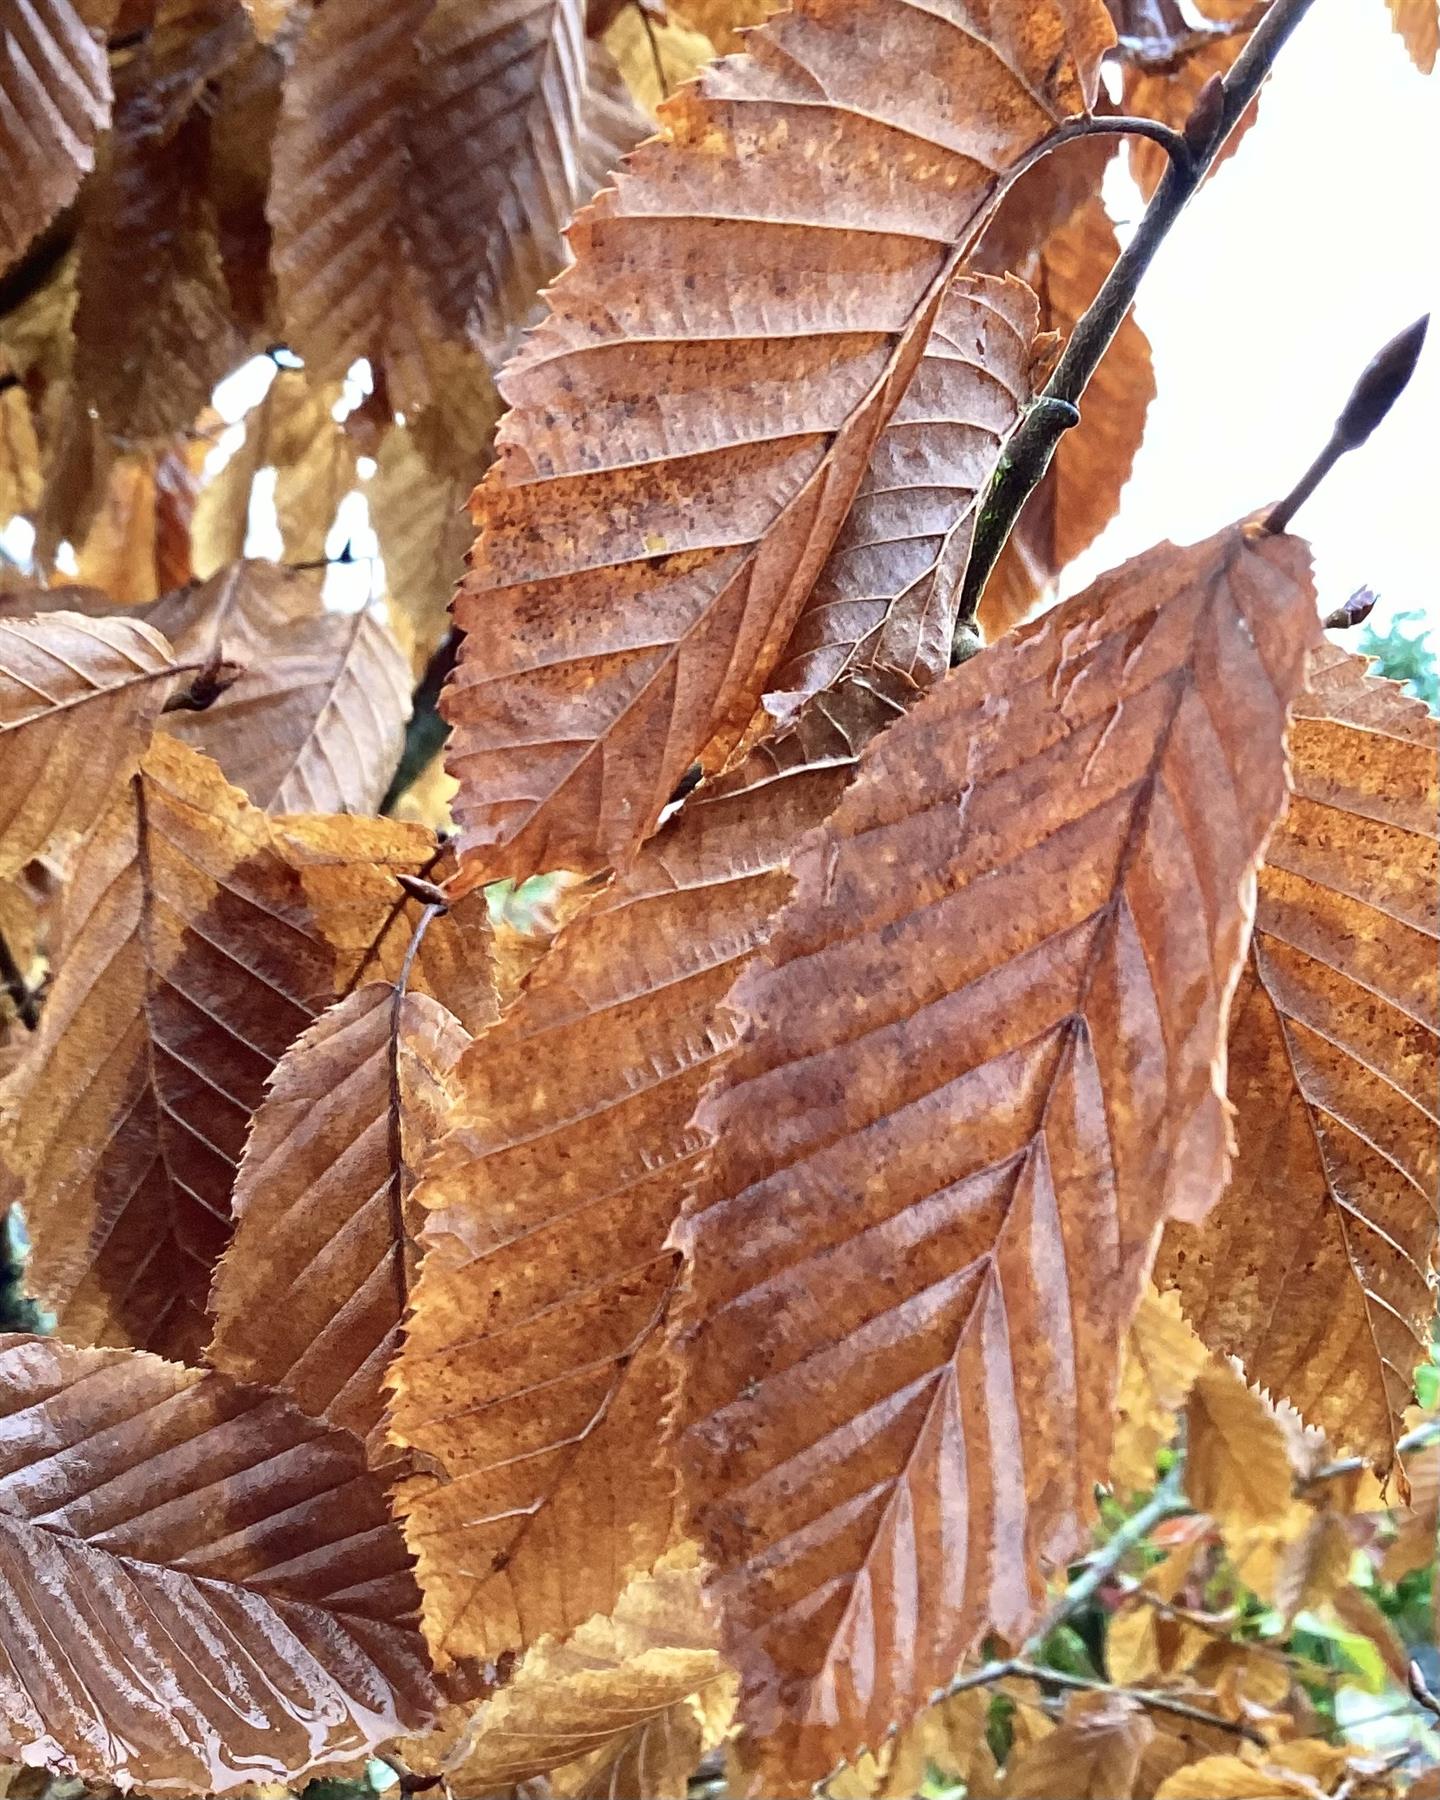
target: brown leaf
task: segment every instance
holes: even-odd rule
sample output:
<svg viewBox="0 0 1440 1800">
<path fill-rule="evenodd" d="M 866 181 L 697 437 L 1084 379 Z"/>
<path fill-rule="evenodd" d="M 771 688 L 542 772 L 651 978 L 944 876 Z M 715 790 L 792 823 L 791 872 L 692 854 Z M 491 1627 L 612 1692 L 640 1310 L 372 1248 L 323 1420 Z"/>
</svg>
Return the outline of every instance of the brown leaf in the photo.
<svg viewBox="0 0 1440 1800">
<path fill-rule="evenodd" d="M 1164 1216 L 1213 1204 L 1226 1174 L 1222 1031 L 1260 849 L 1283 798 L 1283 715 L 1318 631 L 1302 546 L 1234 528 L 1186 551 L 1164 544 L 957 671 L 869 749 L 857 781 L 798 857 L 796 898 L 730 1001 L 749 1021 L 745 1040 L 696 1118 L 715 1140 L 713 1163 L 675 1238 L 687 1255 L 687 1290 L 674 1335 L 682 1382 L 675 1413 L 688 1523 L 706 1546 L 760 1782 L 786 1793 L 912 1714 L 986 1629 L 1021 1639 L 1041 1599 L 1039 1563 L 1059 1564 L 1085 1540 L 1108 1455 L 1120 1347 Z M 1205 929 L 1171 928 L 1176 868 L 1186 869 Z"/>
<path fill-rule="evenodd" d="M 1063 435 L 1047 473 L 1022 511 L 998 567 L 987 584 L 978 618 L 989 641 L 1019 622 L 1052 587 L 1060 572 L 1092 543 L 1114 515 L 1143 437 L 1148 407 L 1156 392 L 1148 339 L 1128 312 L 1085 392 L 1081 425 Z M 1068 336 L 1089 307 L 1120 251 L 1114 228 L 1098 194 L 1083 203 L 1068 221 L 1047 239 L 1040 254 L 1019 267 L 1040 302 L 1040 329 Z"/>
<path fill-rule="evenodd" d="M 1007 1800 L 1131 1800 L 1142 1756 L 1154 1734 L 1153 1724 L 1137 1703 L 1118 1694 L 1078 1693 L 1068 1698 L 1063 1719 L 1055 1730 L 1012 1757 L 1007 1764 L 1004 1790 Z"/>
<path fill-rule="evenodd" d="M 716 54 L 728 54 L 745 48 L 745 33 L 779 8 L 765 0 L 687 0 L 679 10 L 683 19 L 712 42 Z"/>
<path fill-rule="evenodd" d="M 1385 1548 L 1380 1565 L 1383 1579 L 1397 1583 L 1406 1574 L 1425 1567 L 1435 1558 L 1440 1537 L 1440 1445 L 1434 1445 L 1405 1460 L 1410 1488 L 1409 1504 L 1395 1516 L 1396 1533 Z"/>
<path fill-rule="evenodd" d="M 209 1337 L 205 1308 L 213 1263 L 229 1239 L 231 1190 L 247 1127 L 275 1061 L 326 1005 L 362 981 L 398 971 L 418 912 L 394 880 L 396 872 L 429 873 L 436 859 L 430 839 L 418 829 L 351 818 L 268 818 L 225 783 L 213 763 L 162 734 L 87 841 L 66 897 L 62 936 L 66 949 L 27 1062 L 10 1085 L 4 1159 L 25 1183 L 23 1200 L 34 1241 L 33 1286 L 72 1337 L 197 1353 Z M 454 914 L 431 925 L 411 975 L 412 986 L 429 991 L 431 972 L 473 953 Z"/>
<path fill-rule="evenodd" d="M 860 744 L 896 707 L 887 696 L 853 685 L 825 700 L 736 774 L 694 795 L 619 880 L 562 930 L 513 1007 L 460 1061 L 452 1129 L 429 1164 L 416 1201 L 427 1210 L 426 1253 L 406 1341 L 394 1372 L 394 1439 L 421 1453 L 436 1475 L 415 1477 L 400 1496 L 408 1535 L 424 1577 L 426 1634 L 439 1655 L 494 1658 L 610 1609 L 628 1577 L 650 1566 L 670 1539 L 673 1477 L 654 1455 L 666 1393 L 658 1328 L 675 1270 L 665 1242 L 702 1147 L 688 1120 L 733 1030 L 719 1003 L 789 891 L 783 864 L 805 831 L 825 817 L 852 773 Z"/>
<path fill-rule="evenodd" d="M 95 1783 L 143 1784 L 153 1792 L 224 1793 L 321 1769 L 358 1772 L 371 1750 L 399 1731 L 421 1727 L 435 1705 L 423 1647 L 412 1621 L 417 1596 L 398 1531 L 389 1523 L 383 1487 L 366 1472 L 356 1441 L 312 1421 L 273 1395 L 132 1352 L 78 1350 L 47 1339 L 0 1337 L 0 1594 L 0 1753 Z"/>
<path fill-rule="evenodd" d="M 1440 44 L 1440 9 L 1434 0 L 1388 0 L 1393 26 L 1402 38 L 1413 62 L 1422 73 L 1433 73 Z"/>
<path fill-rule="evenodd" d="M 633 1733 L 688 1699 L 724 1683 L 724 1670 L 703 1614 L 693 1546 L 680 1546 L 654 1572 L 638 1576 L 627 1585 L 612 1612 L 590 1618 L 566 1640 L 544 1639 L 523 1658 L 512 1680 L 481 1707 L 441 1765 L 452 1792 L 480 1795 L 601 1752 L 623 1756 Z M 423 1745 L 400 1747 L 410 1767 L 427 1768 Z M 618 1791 L 627 1800 L 637 1791 L 626 1787 Z"/>
<path fill-rule="evenodd" d="M 141 451 L 98 465 L 103 469 L 98 508 L 77 554 L 77 572 L 80 583 L 102 590 L 118 605 L 139 605 L 153 600 L 161 588 L 157 551 L 160 526 L 157 480 L 157 460 L 153 452 Z"/>
<path fill-rule="evenodd" d="M 326 1011 L 278 1062 L 252 1126 L 234 1185 L 235 1235 L 216 1271 L 210 1299 L 216 1329 L 207 1360 L 235 1376 L 282 1390 L 311 1415 L 368 1439 L 384 1411 L 383 1373 L 399 1342 L 417 1259 L 412 1195 L 420 1160 L 436 1138 L 450 1095 L 449 1074 L 470 1036 L 438 1001 L 372 981 Z M 473 971 L 481 1015 L 491 1007 L 482 963 Z M 283 1292 L 285 1305 L 277 1313 L 272 1297 Z"/>
<path fill-rule="evenodd" d="M 455 613 L 467 636 L 443 705 L 454 730 L 447 762 L 462 784 L 456 807 L 470 882 L 561 866 L 588 870 L 630 857 L 698 754 L 713 766 L 739 742 L 864 477 L 872 448 L 909 387 L 959 255 L 1003 172 L 1086 102 L 1111 28 L 1098 0 L 995 0 L 984 31 L 893 0 L 804 0 L 751 35 L 748 55 L 712 65 L 666 104 L 661 134 L 638 149 L 569 233 L 576 260 L 550 294 L 551 312 L 508 368 L 497 460 L 471 502 L 480 535 Z"/>
<path fill-rule="evenodd" d="M 973 536 L 977 501 L 987 487 L 1005 441 L 1030 397 L 1029 368 L 1036 325 L 1035 299 L 1020 282 L 962 275 L 947 291 L 916 373 L 872 452 L 855 500 L 769 683 L 772 694 L 791 702 L 821 690 L 853 669 L 886 668 L 898 671 L 924 689 L 949 667 L 955 613 Z"/>
<path fill-rule="evenodd" d="M 1347 1583 L 1353 1547 L 1341 1517 L 1331 1511 L 1317 1511 L 1300 1536 L 1288 1549 L 1276 1583 L 1276 1604 L 1288 1622 L 1303 1610 L 1314 1610 L 1333 1600 Z"/>
<path fill-rule="evenodd" d="M 1435 1302 L 1429 1281 L 1436 1246 L 1437 1104 L 1434 1075 L 1440 1053 L 1436 974 L 1440 921 L 1440 778 L 1436 778 L 1440 729 L 1418 704 L 1365 674 L 1364 660 L 1330 649 L 1321 661 L 1291 741 L 1294 801 L 1270 844 L 1261 876 L 1254 942 L 1235 1001 L 1229 1054 L 1240 1151 L 1228 1193 L 1201 1230 L 1171 1229 L 1158 1268 L 1209 1345 L 1241 1359 L 1251 1380 L 1290 1402 L 1333 1437 L 1389 1467 L 1414 1368 L 1424 1356 Z"/>
<path fill-rule="evenodd" d="M 205 711 L 169 713 L 162 723 L 176 736 L 216 758 L 227 777 L 270 812 L 375 812 L 399 763 L 410 706 L 410 674 L 402 652 L 384 623 L 368 610 L 345 614 L 324 612 L 314 578 L 253 560 L 230 565 L 202 587 L 172 593 L 146 611 L 145 617 L 168 637 L 184 660 L 201 663 L 215 656 L 237 663 L 243 672 Z"/>
<path fill-rule="evenodd" d="M 1209 1358 L 1205 1347 L 1182 1318 L 1175 1298 L 1149 1290 L 1144 1294 L 1126 1340 L 1116 1410 L 1115 1432 L 1109 1473 L 1112 1485 L 1120 1495 L 1149 1490 L 1155 1483 L 1157 1454 L 1174 1437 L 1177 1416 L 1195 1379 Z"/>
<path fill-rule="evenodd" d="M 59 610 L 40 617 L 0 619 L 0 880 L 11 878 L 59 839 L 83 837 L 105 810 L 115 784 L 128 778 L 140 759 L 173 681 L 174 661 L 167 643 L 146 623 L 121 619 L 93 619 Z"/>
<path fill-rule="evenodd" d="M 105 46 L 89 28 L 71 0 L 33 0 L 22 9 L 8 9 L 0 49 L 0 246 L 0 273 L 22 256 L 32 240 L 74 198 L 83 177 L 94 165 L 95 147 L 110 120 L 111 90 Z"/>
<path fill-rule="evenodd" d="M 1378 1650 L 1388 1672 L 1398 1685 L 1404 1686 L 1408 1679 L 1409 1653 L 1390 1621 L 1365 1591 L 1347 1583 L 1339 1586 L 1329 1600 L 1345 1629 L 1370 1640 Z"/>
</svg>

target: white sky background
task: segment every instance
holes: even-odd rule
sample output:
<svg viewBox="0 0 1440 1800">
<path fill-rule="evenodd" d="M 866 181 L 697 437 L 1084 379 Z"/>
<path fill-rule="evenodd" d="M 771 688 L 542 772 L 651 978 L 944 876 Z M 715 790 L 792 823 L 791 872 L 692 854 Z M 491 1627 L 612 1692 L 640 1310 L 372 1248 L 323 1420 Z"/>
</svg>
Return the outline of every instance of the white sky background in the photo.
<svg viewBox="0 0 1440 1800">
<path fill-rule="evenodd" d="M 1440 300 L 1440 74 L 1420 76 L 1390 28 L 1385 0 L 1318 0 L 1278 58 L 1253 129 L 1182 215 L 1142 283 L 1135 312 L 1151 340 L 1159 392 L 1117 519 L 1063 581 L 1066 593 L 1162 538 L 1191 542 L 1286 492 L 1324 442 L 1357 374 L 1380 344 Z M 1363 584 L 1382 596 L 1371 622 L 1383 632 L 1394 613 L 1423 608 L 1432 632 L 1440 632 L 1440 546 L 1440 322 L 1437 317 L 1412 385 L 1367 446 L 1341 460 L 1292 527 L 1313 541 L 1321 606 L 1332 608 Z"/>
</svg>

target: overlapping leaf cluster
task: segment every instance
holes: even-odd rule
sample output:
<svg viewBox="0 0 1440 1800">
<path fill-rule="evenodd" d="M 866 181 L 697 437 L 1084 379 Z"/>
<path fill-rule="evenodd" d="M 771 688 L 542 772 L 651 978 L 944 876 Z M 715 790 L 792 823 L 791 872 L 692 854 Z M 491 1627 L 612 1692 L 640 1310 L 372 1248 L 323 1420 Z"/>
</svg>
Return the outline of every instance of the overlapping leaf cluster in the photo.
<svg viewBox="0 0 1440 1800">
<path fill-rule="evenodd" d="M 1128 321 L 985 592 L 983 656 L 949 666 L 973 530 L 990 478 L 1064 333 L 1077 322 L 1118 250 L 1101 192 L 1114 141 L 1090 134 L 1109 58 L 1130 107 L 1178 123 L 1257 22 L 1255 9 L 1164 0 L 805 0 L 758 22 L 743 5 L 673 15 L 568 0 L 37 0 L 0 21 L 0 1173 L 29 1230 L 28 1284 L 55 1332 L 0 1339 L 0 1755 L 95 1783 L 221 1792 L 354 1772 L 379 1750 L 456 1792 L 672 1795 L 725 1743 L 737 1792 L 1379 1798 L 1412 1772 L 1324 1730 L 1306 1646 L 1364 1644 L 1387 1692 L 1406 1680 L 1406 1648 L 1376 1599 L 1426 1564 L 1434 1532 L 1434 1423 L 1410 1408 L 1426 1351 L 1437 1222 L 1435 721 L 1322 639 L 1304 545 L 1248 522 L 1192 547 L 1163 545 L 1012 630 L 1118 502 L 1153 393 L 1147 346 Z M 357 489 L 385 560 L 356 610 L 335 611 L 321 579 L 334 523 Z M 450 659 L 446 605 L 473 534 L 438 762 L 382 817 Z M 217 383 L 268 351 L 264 386 L 239 427 L 215 411 Z M 1047 1584 L 1092 1542 L 1099 1489 L 1117 1535 L 1047 1612 Z M 565 872 L 526 931 L 491 883 Z M 1166 1469 L 1147 1536 L 1126 1535 L 1122 1507 Z M 1434 59 L 1425 5 L 1392 11 L 1417 60 Z M 986 1647 L 1008 1654 L 931 1705 Z M 1409 1487 L 1398 1516 L 1361 1463 Z"/>
</svg>

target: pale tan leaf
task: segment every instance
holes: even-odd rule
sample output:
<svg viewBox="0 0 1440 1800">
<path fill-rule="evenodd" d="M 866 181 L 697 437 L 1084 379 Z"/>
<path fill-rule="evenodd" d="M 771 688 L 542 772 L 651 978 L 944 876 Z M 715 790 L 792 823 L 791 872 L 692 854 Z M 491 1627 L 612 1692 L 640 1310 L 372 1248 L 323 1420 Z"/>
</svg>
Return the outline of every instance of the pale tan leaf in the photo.
<svg viewBox="0 0 1440 1800">
<path fill-rule="evenodd" d="M 1057 1729 L 1011 1758 L 1006 1766 L 1004 1792 L 1008 1800 L 1131 1800 L 1142 1756 L 1155 1732 L 1150 1719 L 1136 1702 L 1116 1694 L 1082 1693 L 1071 1695 Z"/>
<path fill-rule="evenodd" d="M 201 712 L 171 712 L 163 722 L 173 735 L 214 757 L 228 778 L 269 812 L 374 812 L 385 794 L 400 758 L 411 703 L 409 667 L 387 626 L 369 610 L 346 614 L 324 612 L 315 579 L 269 563 L 241 562 L 222 570 L 202 587 L 169 594 L 144 615 L 169 638 L 182 658 L 201 663 L 216 655 L 239 664 L 243 673 L 215 702 Z"/>
<path fill-rule="evenodd" d="M 467 881 L 624 862 L 647 835 L 697 755 L 714 768 L 740 741 L 865 475 L 872 448 L 911 384 L 950 277 L 1003 173 L 1087 103 L 1112 29 L 1099 0 L 998 0 L 978 19 L 882 0 L 807 0 L 755 30 L 745 56 L 719 61 L 665 104 L 661 134 L 639 147 L 569 233 L 576 261 L 550 292 L 551 312 L 507 369 L 497 458 L 471 502 L 480 535 L 455 610 L 466 639 L 442 704 L 454 731 L 449 750 Z"/>
<path fill-rule="evenodd" d="M 1314 1513 L 1300 1536 L 1289 1546 L 1276 1583 L 1276 1603 L 1287 1621 L 1303 1610 L 1314 1610 L 1335 1599 L 1340 1590 L 1347 1584 L 1353 1547 L 1341 1517 L 1327 1510 Z"/>
<path fill-rule="evenodd" d="M 688 1256 L 674 1339 L 682 1380 L 675 1413 L 687 1520 L 713 1563 L 712 1593 L 743 1679 L 741 1708 L 759 1791 L 789 1793 L 912 1715 L 986 1630 L 1022 1640 L 1042 1599 L 1041 1563 L 1060 1564 L 1086 1539 L 1109 1451 L 1120 1348 L 1165 1216 L 1203 1213 L 1222 1189 L 1227 1161 L 1223 1083 L 1225 1015 L 1262 845 L 1284 798 L 1284 715 L 1318 631 L 1302 546 L 1232 528 L 1189 550 L 1162 545 L 956 671 L 872 746 L 834 815 L 801 847 L 795 900 L 728 1001 L 749 1021 L 743 1041 L 696 1117 L 716 1148 L 674 1240 Z M 1181 868 L 1205 928 L 1174 930 L 1171 897 Z"/>
<path fill-rule="evenodd" d="M 1184 1320 L 1174 1296 L 1159 1294 L 1152 1288 L 1145 1292 L 1126 1341 L 1116 1411 L 1115 1433 L 1110 1466 L 1110 1481 L 1120 1495 L 1149 1490 L 1155 1483 L 1157 1454 L 1174 1436 L 1178 1414 L 1194 1380 L 1209 1359 L 1207 1350 Z"/>
<path fill-rule="evenodd" d="M 1433 73 L 1440 44 L 1440 9 L 1434 0 L 1388 0 L 1391 17 L 1395 30 L 1402 38 L 1412 60 L 1421 73 Z"/>
<path fill-rule="evenodd" d="M 71 0 L 32 0 L 23 7 L 6 7 L 0 38 L 0 273 L 20 257 L 37 234 L 74 198 L 82 179 L 94 165 L 95 147 L 110 120 L 111 89 L 104 43 L 88 26 Z"/>
<path fill-rule="evenodd" d="M 1291 1501 L 1292 1469 L 1284 1436 L 1267 1404 L 1229 1364 L 1217 1362 L 1204 1369 L 1192 1386 L 1186 1409 L 1187 1425 L 1186 1487 L 1193 1504 L 1216 1519 L 1227 1532 L 1266 1526 L 1288 1510 Z"/>
<path fill-rule="evenodd" d="M 650 1566 L 670 1539 L 673 1477 L 652 1452 L 661 1430 L 666 1378 L 657 1331 L 675 1272 L 665 1240 L 703 1147 L 689 1117 L 735 1027 L 719 1003 L 790 889 L 784 860 L 838 799 L 866 737 L 899 710 L 894 697 L 853 684 L 824 700 L 738 772 L 693 795 L 625 875 L 565 926 L 508 1013 L 460 1060 L 453 1128 L 428 1166 L 416 1200 L 427 1211 L 426 1254 L 406 1342 L 394 1371 L 396 1443 L 421 1453 L 434 1475 L 414 1477 L 400 1495 L 407 1533 L 423 1573 L 426 1633 L 440 1656 L 496 1657 L 610 1609 L 628 1577 Z"/>
<path fill-rule="evenodd" d="M 83 837 L 106 809 L 113 787 L 134 772 L 173 682 L 174 662 L 169 645 L 146 623 L 121 619 L 93 619 L 62 610 L 39 617 L 0 619 L 0 879 L 10 879 L 58 839 Z"/>
<path fill-rule="evenodd" d="M 412 665 L 418 675 L 449 628 L 449 606 L 472 537 L 466 504 L 469 489 L 461 479 L 439 477 L 430 469 L 407 428 L 391 429 L 379 448 L 376 471 L 364 489 L 384 564 L 388 605 L 407 625 L 412 644 Z"/>
<path fill-rule="evenodd" d="M 1229 1055 L 1240 1151 L 1228 1193 L 1202 1229 L 1169 1231 L 1158 1267 L 1206 1342 L 1241 1359 L 1251 1380 L 1288 1400 L 1333 1438 L 1389 1467 L 1415 1367 L 1425 1354 L 1433 1312 L 1440 1130 L 1435 1070 L 1440 1057 L 1440 763 L 1440 729 L 1418 704 L 1366 674 L 1362 660 L 1327 651 L 1291 742 L 1294 801 L 1271 841 L 1260 879 L 1255 938 L 1235 1002 Z"/>
<path fill-rule="evenodd" d="M 567 1800 L 686 1800 L 690 1778 L 703 1754 L 702 1722 L 689 1696 L 643 1721 L 609 1745 L 552 1772 L 549 1777 L 550 1792 Z"/>
<path fill-rule="evenodd" d="M 1306 1777 L 1277 1768 L 1258 1768 L 1234 1755 L 1210 1756 L 1185 1766 L 1166 1779 L 1156 1791 L 1155 1800 L 1321 1800 L 1322 1790 Z"/>
<path fill-rule="evenodd" d="M 162 733 L 88 839 L 67 890 L 62 934 L 65 952 L 28 1059 L 10 1085 L 4 1159 L 20 1178 L 34 1245 L 30 1276 L 72 1337 L 197 1353 L 209 1338 L 205 1309 L 212 1267 L 229 1238 L 231 1191 L 246 1131 L 276 1060 L 324 1007 L 362 981 L 398 973 L 420 908 L 397 887 L 395 873 L 431 874 L 438 859 L 431 840 L 417 828 L 354 818 L 271 818 L 250 806 L 208 760 Z M 432 923 L 410 976 L 412 986 L 426 992 L 474 950 L 455 913 Z"/>
<path fill-rule="evenodd" d="M 42 487 L 40 450 L 27 392 L 17 377 L 10 372 L 7 358 L 0 351 L 0 520 L 7 520 L 15 514 L 31 514 L 37 505 Z"/>
<path fill-rule="evenodd" d="M 323 1013 L 278 1062 L 252 1126 L 234 1185 L 235 1234 L 215 1273 L 210 1304 L 216 1327 L 207 1360 L 239 1378 L 280 1389 L 310 1414 L 367 1440 L 382 1416 L 384 1369 L 397 1347 L 417 1260 L 411 1195 L 421 1160 L 437 1135 L 450 1095 L 449 1073 L 470 1037 L 453 1014 L 433 999 L 372 981 Z M 493 1011 L 483 961 L 473 971 L 472 1012 Z"/>
<path fill-rule="evenodd" d="M 1359 1587 L 1347 1583 L 1338 1587 L 1329 1600 L 1334 1612 L 1346 1629 L 1370 1640 L 1376 1647 L 1388 1672 L 1398 1685 L 1406 1685 L 1408 1678 L 1409 1652 L 1390 1621 L 1369 1594 Z M 1432 1555 L 1436 1549 L 1432 1540 Z"/>
<path fill-rule="evenodd" d="M 1409 1503 L 1396 1513 L 1396 1533 L 1384 1550 L 1379 1570 L 1386 1581 L 1397 1582 L 1406 1574 L 1426 1566 L 1440 1554 L 1440 1443 L 1406 1459 L 1410 1490 Z"/>
<path fill-rule="evenodd" d="M 158 1793 L 226 1793 L 323 1769 L 357 1773 L 372 1750 L 399 1731 L 421 1728 L 436 1701 L 413 1615 L 417 1595 L 398 1531 L 389 1522 L 383 1486 L 366 1472 L 356 1441 L 314 1422 L 273 1395 L 132 1352 L 77 1350 L 48 1339 L 0 1337 L 0 1753 L 100 1785 L 138 1783 Z"/>
<path fill-rule="evenodd" d="M 276 464 L 275 505 L 284 558 L 297 563 L 317 563 L 326 556 L 326 541 L 344 496 L 358 486 L 357 466 L 358 446 L 343 424 L 335 420 L 331 409 L 338 390 L 333 385 L 311 392 L 307 401 L 298 401 L 273 421 L 265 456 Z"/>
<path fill-rule="evenodd" d="M 664 19 L 654 17 L 649 9 L 628 0 L 605 29 L 603 41 L 606 51 L 612 56 L 631 95 L 653 117 L 659 105 L 715 57 L 719 49 L 693 7 L 685 8 L 683 14 L 667 7 Z M 761 15 L 775 9 L 767 6 L 746 23 L 758 23 Z M 737 39 L 725 47 L 733 50 L 741 47 Z"/>
<path fill-rule="evenodd" d="M 1172 1682 L 1189 1670 L 1213 1640 L 1199 1625 L 1140 1601 L 1113 1616 L 1107 1624 L 1105 1638 L 1105 1667 L 1110 1679 L 1120 1685 L 1143 1686 Z"/>
<path fill-rule="evenodd" d="M 79 582 L 102 590 L 118 605 L 137 605 L 153 600 L 162 588 L 157 559 L 159 520 L 156 457 L 148 451 L 119 456 L 104 469 L 97 512 L 77 553 L 77 573 Z"/>
</svg>

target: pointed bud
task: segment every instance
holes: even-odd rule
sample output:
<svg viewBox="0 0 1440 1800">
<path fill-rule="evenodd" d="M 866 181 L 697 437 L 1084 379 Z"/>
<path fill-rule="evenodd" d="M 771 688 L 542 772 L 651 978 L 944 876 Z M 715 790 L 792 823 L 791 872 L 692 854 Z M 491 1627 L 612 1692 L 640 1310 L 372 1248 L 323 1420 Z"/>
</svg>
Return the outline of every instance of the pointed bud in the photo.
<svg viewBox="0 0 1440 1800">
<path fill-rule="evenodd" d="M 1428 324 L 1428 313 L 1392 339 L 1375 355 L 1362 374 L 1336 425 L 1335 436 L 1348 450 L 1363 444 L 1385 417 L 1410 380 L 1425 340 Z"/>
<path fill-rule="evenodd" d="M 1359 626 L 1368 618 L 1376 605 L 1379 597 L 1375 592 L 1367 587 L 1361 587 L 1344 603 L 1329 614 L 1323 621 L 1326 630 L 1346 630 Z"/>
</svg>

